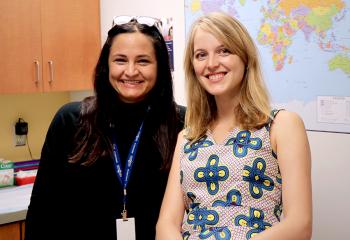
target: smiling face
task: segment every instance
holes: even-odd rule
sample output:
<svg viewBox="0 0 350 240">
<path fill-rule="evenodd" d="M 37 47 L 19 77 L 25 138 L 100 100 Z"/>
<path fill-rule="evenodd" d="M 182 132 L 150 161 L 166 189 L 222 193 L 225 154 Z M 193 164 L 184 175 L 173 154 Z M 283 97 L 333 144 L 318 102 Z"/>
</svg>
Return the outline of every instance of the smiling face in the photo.
<svg viewBox="0 0 350 240">
<path fill-rule="evenodd" d="M 199 28 L 198 28 L 195 34 L 193 44 L 194 53 L 193 54 L 193 67 L 196 75 L 200 83 L 205 89 L 208 92 L 216 97 L 226 96 L 231 98 L 239 95 L 239 93 L 245 69 L 245 65 L 238 55 L 232 53 L 216 38 L 210 33 Z"/>
<path fill-rule="evenodd" d="M 157 77 L 157 61 L 153 44 L 151 39 L 147 36 L 139 32 L 135 32 L 131 33 L 126 33 L 120 34 L 113 39 L 108 60 L 109 70 L 109 81 L 113 87 L 118 93 L 121 100 L 127 103 L 135 103 L 144 99 L 155 85 Z"/>
</svg>

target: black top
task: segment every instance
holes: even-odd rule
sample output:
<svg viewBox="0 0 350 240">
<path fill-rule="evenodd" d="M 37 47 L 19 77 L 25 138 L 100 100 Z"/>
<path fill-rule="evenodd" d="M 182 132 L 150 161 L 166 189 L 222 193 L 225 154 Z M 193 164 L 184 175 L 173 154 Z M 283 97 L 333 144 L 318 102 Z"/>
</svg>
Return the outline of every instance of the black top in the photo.
<svg viewBox="0 0 350 240">
<path fill-rule="evenodd" d="M 40 164 L 33 190 L 26 220 L 26 240 L 45 239 L 99 239 L 103 240 L 116 239 L 116 219 L 121 218 L 120 214 L 123 208 L 122 199 L 122 188 L 115 172 L 113 157 L 102 157 L 89 167 L 78 164 L 69 163 L 67 159 L 68 154 L 72 151 L 74 138 L 78 125 L 80 109 L 80 103 L 74 102 L 65 105 L 57 112 L 49 128 L 42 151 Z M 152 125 L 152 119 L 146 117 L 133 169 L 128 186 L 128 200 L 127 205 L 128 217 L 135 217 L 136 233 L 136 239 L 155 239 L 155 226 L 166 185 L 168 173 L 160 170 L 162 159 L 152 138 L 151 133 L 147 126 Z M 111 128 L 111 134 L 115 130 L 117 144 L 123 167 L 132 142 L 146 113 L 145 106 L 138 104 L 125 104 L 125 106 L 119 106 Z M 180 115 L 181 119 L 176 127 L 179 131 L 183 128 L 184 108 L 181 108 Z"/>
</svg>

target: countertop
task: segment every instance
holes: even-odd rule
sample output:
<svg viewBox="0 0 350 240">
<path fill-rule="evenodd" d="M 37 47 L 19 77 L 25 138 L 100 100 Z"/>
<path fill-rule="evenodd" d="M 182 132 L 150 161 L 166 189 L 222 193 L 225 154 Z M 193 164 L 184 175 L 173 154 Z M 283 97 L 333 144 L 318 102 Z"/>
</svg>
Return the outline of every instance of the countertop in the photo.
<svg viewBox="0 0 350 240">
<path fill-rule="evenodd" d="M 13 222 L 24 220 L 26 217 L 27 209 L 30 201 L 31 191 L 32 193 L 33 184 L 25 184 L 27 185 L 0 188 L 0 225 Z"/>
</svg>

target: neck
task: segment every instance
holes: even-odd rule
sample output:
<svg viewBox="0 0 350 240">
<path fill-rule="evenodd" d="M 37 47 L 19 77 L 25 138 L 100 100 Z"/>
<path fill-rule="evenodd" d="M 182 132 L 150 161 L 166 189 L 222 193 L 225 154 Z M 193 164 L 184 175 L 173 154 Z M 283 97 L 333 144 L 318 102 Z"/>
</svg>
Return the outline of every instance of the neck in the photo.
<svg viewBox="0 0 350 240">
<path fill-rule="evenodd" d="M 214 120 L 210 125 L 210 130 L 212 134 L 213 139 L 218 143 L 223 143 L 223 142 L 226 138 L 228 133 L 232 131 L 237 125 L 235 115 L 235 107 L 237 106 L 238 102 L 239 101 L 234 101 L 231 99 L 217 99 L 216 97 L 217 113 L 217 114 Z"/>
<path fill-rule="evenodd" d="M 129 124 L 134 124 L 138 125 L 138 123 L 140 120 L 145 118 L 147 109 L 148 109 L 148 103 L 146 102 L 129 103 L 121 102 L 117 102 L 112 111 L 112 122 L 122 124 L 127 124 L 129 127 Z"/>
<path fill-rule="evenodd" d="M 223 123 L 230 124 L 233 128 L 236 124 L 235 108 L 239 105 L 238 98 L 223 98 L 217 97 L 215 98 L 217 109 L 217 115 L 214 122 L 217 123 Z"/>
</svg>

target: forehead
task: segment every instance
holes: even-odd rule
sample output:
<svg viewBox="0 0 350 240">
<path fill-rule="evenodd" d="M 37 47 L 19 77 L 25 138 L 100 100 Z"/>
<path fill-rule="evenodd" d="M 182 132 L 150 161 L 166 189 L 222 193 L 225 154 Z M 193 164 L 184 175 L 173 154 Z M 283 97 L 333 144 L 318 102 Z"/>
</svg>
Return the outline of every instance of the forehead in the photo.
<svg viewBox="0 0 350 240">
<path fill-rule="evenodd" d="M 193 48 L 195 52 L 197 50 L 195 49 L 200 49 L 205 48 L 203 49 L 210 48 L 214 48 L 223 45 L 223 42 L 217 38 L 214 34 L 199 27 L 196 30 L 194 33 L 193 38 Z"/>
<path fill-rule="evenodd" d="M 142 33 L 138 32 L 134 32 L 132 33 L 123 33 L 118 35 L 113 39 L 110 52 L 110 55 L 118 54 L 127 55 L 149 55 L 154 56 L 154 52 L 155 52 L 153 43 L 152 39 L 148 36 Z"/>
</svg>

